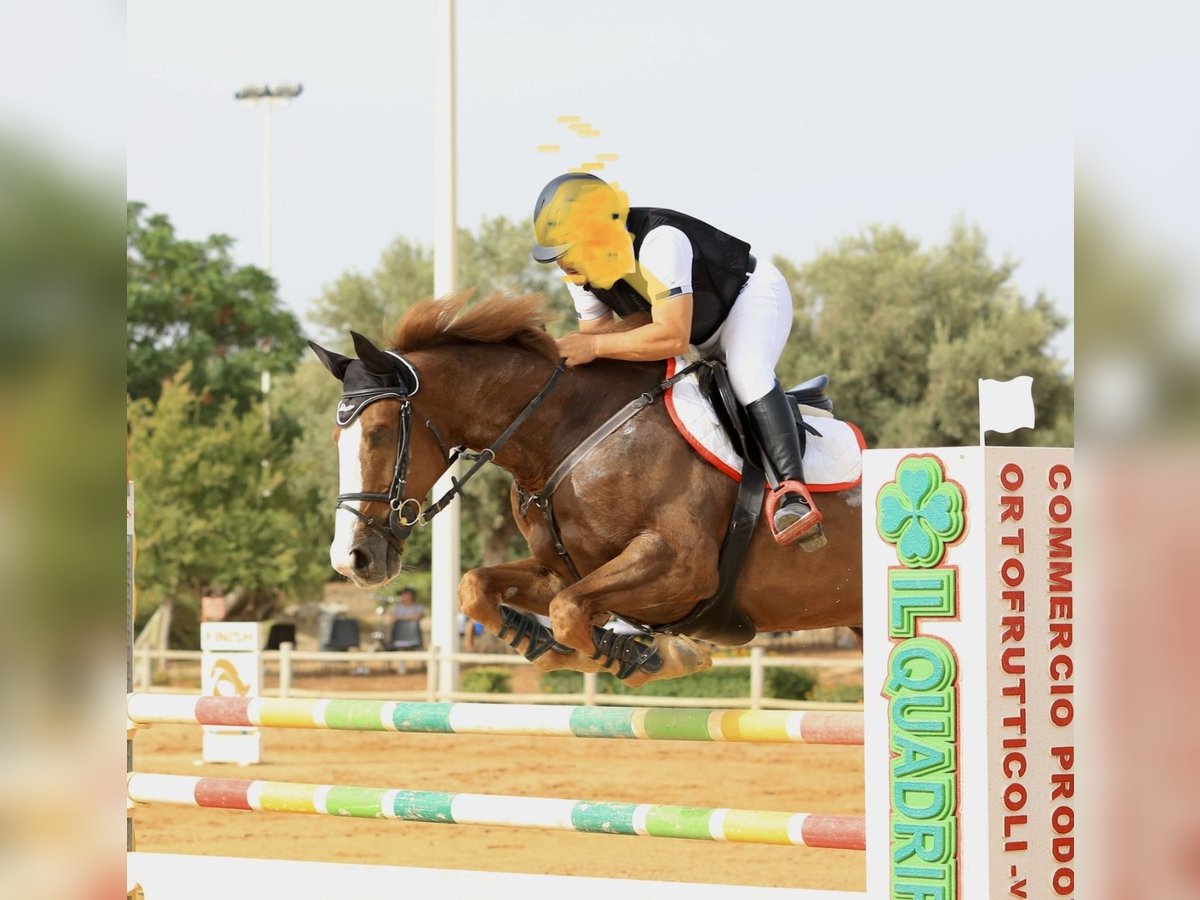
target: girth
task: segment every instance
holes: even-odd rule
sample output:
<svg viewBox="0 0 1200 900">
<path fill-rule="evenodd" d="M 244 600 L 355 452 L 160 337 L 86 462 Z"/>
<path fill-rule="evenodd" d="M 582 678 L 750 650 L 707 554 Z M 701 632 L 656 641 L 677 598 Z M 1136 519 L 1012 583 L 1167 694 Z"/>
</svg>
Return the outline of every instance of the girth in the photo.
<svg viewBox="0 0 1200 900">
<path fill-rule="evenodd" d="M 754 531 L 763 508 L 763 499 L 769 479 L 765 469 L 757 463 L 762 455 L 752 429 L 745 427 L 742 410 L 735 397 L 724 365 L 713 364 L 701 378 L 701 385 L 742 459 L 742 474 L 729 527 L 721 548 L 718 567 L 718 589 L 713 596 L 700 602 L 692 612 L 675 622 L 655 627 L 655 631 L 684 634 L 726 645 L 739 645 L 749 642 L 757 634 L 754 625 L 736 603 L 736 586 Z M 821 375 L 789 391 L 793 401 L 802 401 L 822 409 L 832 409 L 832 402 L 823 394 L 828 378 Z M 796 418 L 802 449 L 805 444 L 806 431 L 819 436 L 818 431 L 805 421 L 797 409 Z"/>
</svg>

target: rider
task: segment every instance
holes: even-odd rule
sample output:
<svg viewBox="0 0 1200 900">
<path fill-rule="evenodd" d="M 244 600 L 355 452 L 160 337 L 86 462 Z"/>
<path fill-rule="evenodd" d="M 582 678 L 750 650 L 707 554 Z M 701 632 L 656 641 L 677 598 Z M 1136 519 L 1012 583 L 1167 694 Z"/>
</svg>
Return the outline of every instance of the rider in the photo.
<svg viewBox="0 0 1200 900">
<path fill-rule="evenodd" d="M 680 354 L 692 343 L 705 357 L 724 356 L 733 392 L 746 410 L 779 482 L 770 499 L 776 508 L 771 525 L 776 542 L 784 545 L 803 538 L 805 549 L 818 549 L 821 515 L 803 481 L 801 450 L 792 407 L 773 373 L 793 321 L 792 298 L 786 280 L 770 262 L 755 260 L 748 244 L 688 215 L 662 208 L 629 207 L 627 195 L 590 173 L 569 173 L 556 177 L 543 188 L 535 204 L 533 259 L 540 263 L 558 262 L 580 320 L 579 331 L 559 339 L 558 348 L 569 366 L 583 365 L 597 358 L 646 361 L 667 359 Z M 652 322 L 625 332 L 600 333 L 614 318 L 649 310 Z"/>
</svg>

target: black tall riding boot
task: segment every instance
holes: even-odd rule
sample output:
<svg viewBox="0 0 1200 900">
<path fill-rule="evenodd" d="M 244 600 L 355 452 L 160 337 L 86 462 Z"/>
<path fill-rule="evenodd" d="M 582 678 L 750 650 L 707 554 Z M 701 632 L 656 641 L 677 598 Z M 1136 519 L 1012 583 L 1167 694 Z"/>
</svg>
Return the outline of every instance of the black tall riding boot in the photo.
<svg viewBox="0 0 1200 900">
<path fill-rule="evenodd" d="M 801 540 L 804 550 L 818 550 L 825 542 L 820 524 L 822 516 L 803 481 L 802 456 L 797 428 L 790 401 L 777 381 L 771 391 L 746 407 L 760 444 L 779 484 L 768 496 L 766 507 L 775 540 L 782 545 Z"/>
</svg>

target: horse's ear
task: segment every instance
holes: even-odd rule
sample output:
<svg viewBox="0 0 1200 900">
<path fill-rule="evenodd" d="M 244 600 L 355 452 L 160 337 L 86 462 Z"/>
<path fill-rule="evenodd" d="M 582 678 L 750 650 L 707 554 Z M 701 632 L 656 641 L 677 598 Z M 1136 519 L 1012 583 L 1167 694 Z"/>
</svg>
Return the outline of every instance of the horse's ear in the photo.
<svg viewBox="0 0 1200 900">
<path fill-rule="evenodd" d="M 357 355 L 364 364 L 369 372 L 380 375 L 385 375 L 397 372 L 397 359 L 375 346 L 369 339 L 358 333 L 350 331 Z"/>
<path fill-rule="evenodd" d="M 335 352 L 325 349 L 311 340 L 306 342 L 324 366 L 340 381 L 344 379 L 345 371 L 352 360 Z"/>
</svg>

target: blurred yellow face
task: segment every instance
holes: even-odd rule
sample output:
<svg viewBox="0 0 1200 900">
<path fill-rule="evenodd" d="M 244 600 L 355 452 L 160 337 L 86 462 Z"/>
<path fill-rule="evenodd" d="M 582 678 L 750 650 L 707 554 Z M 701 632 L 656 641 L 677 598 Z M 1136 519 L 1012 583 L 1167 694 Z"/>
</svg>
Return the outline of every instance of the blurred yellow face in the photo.
<svg viewBox="0 0 1200 900">
<path fill-rule="evenodd" d="M 583 273 L 564 257 L 556 261 L 563 273 L 563 281 L 581 286 L 587 283 L 587 278 Z"/>
<path fill-rule="evenodd" d="M 559 262 L 567 280 L 577 284 L 588 282 L 600 288 L 609 288 L 619 279 L 635 270 L 632 236 L 626 229 L 628 202 L 625 193 L 609 185 L 584 182 L 568 182 L 543 212 L 539 231 L 542 243 L 572 245 Z"/>
</svg>

